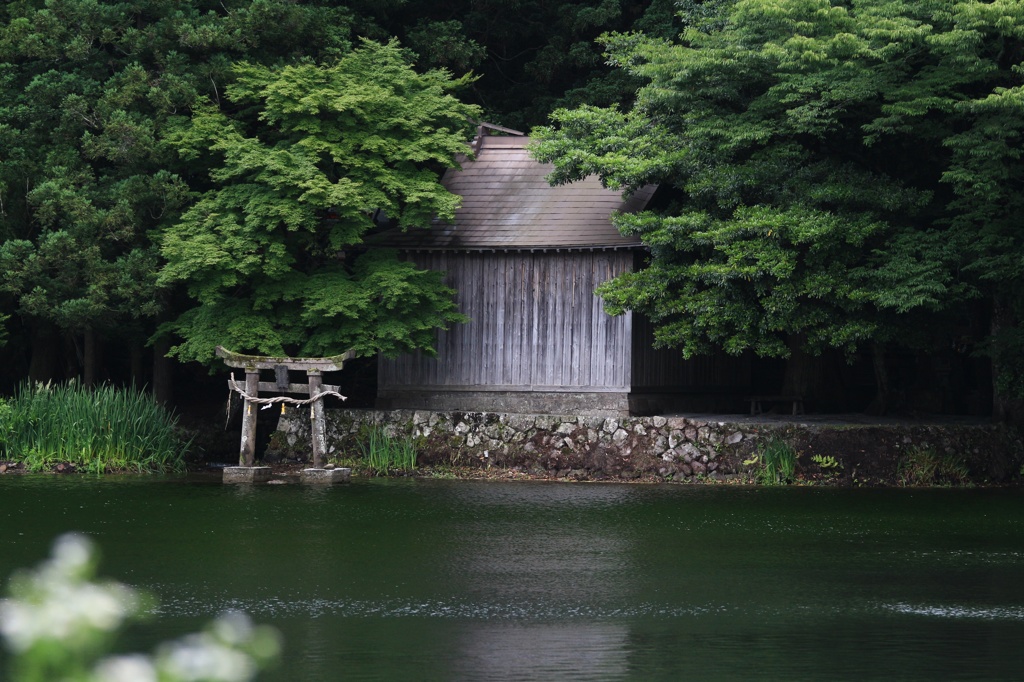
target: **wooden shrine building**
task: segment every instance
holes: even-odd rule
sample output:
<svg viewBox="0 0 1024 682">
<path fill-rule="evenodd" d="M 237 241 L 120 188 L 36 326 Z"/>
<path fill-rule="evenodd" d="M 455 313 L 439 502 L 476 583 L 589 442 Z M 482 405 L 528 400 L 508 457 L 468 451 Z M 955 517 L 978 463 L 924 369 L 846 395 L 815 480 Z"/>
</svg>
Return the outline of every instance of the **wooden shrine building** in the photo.
<svg viewBox="0 0 1024 682">
<path fill-rule="evenodd" d="M 422 267 L 445 272 L 448 285 L 456 289 L 460 310 L 472 320 L 439 333 L 436 358 L 419 353 L 379 361 L 377 407 L 447 410 L 599 415 L 643 414 L 670 409 L 715 409 L 712 397 L 748 391 L 750 372 L 748 361 L 683 360 L 677 352 L 652 350 L 650 327 L 631 313 L 613 317 L 605 313 L 594 287 L 635 267 L 642 247 L 637 239 L 621 235 L 610 221 L 611 213 L 643 210 L 656 189 L 649 186 L 624 199 L 619 192 L 604 188 L 596 177 L 562 186 L 550 187 L 545 177 L 553 168 L 529 157 L 529 137 L 486 135 L 483 127 L 474 143 L 477 158 L 444 175 L 444 185 L 463 199 L 453 224 L 437 223 L 431 229 L 386 233 L 379 243 L 397 247 Z"/>
</svg>

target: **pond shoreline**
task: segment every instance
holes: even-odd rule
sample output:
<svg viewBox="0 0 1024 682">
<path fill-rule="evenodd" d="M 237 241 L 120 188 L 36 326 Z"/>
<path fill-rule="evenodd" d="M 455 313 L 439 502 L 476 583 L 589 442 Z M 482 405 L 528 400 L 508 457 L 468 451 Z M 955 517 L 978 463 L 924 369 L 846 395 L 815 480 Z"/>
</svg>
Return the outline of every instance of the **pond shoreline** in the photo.
<svg viewBox="0 0 1024 682">
<path fill-rule="evenodd" d="M 875 418 L 859 415 L 681 415 L 622 418 L 484 413 L 359 410 L 328 410 L 329 462 L 351 468 L 357 479 L 377 475 L 362 459 L 362 443 L 370 430 L 377 429 L 391 438 L 408 439 L 417 451 L 415 471 L 392 471 L 390 475 L 432 479 L 532 481 L 665 483 L 711 485 L 789 484 L 840 487 L 972 486 L 999 487 L 1024 485 L 1024 440 L 1016 429 L 975 419 L 949 418 L 906 420 Z M 309 466 L 309 423 L 304 411 L 285 410 L 260 464 L 270 466 L 277 482 L 290 482 Z M 215 425 L 192 423 L 182 432 L 194 441 L 188 464 L 190 472 L 211 471 L 211 462 L 232 459 L 238 436 Z M 766 448 L 775 444 L 791 451 L 793 461 L 790 474 L 769 479 L 764 473 Z M 0 475 L 25 473 L 18 462 L 0 460 Z M 69 474 L 79 472 L 73 464 L 56 464 L 48 473 Z"/>
<path fill-rule="evenodd" d="M 1024 477 L 1024 440 L 1017 429 L 976 419 L 948 418 L 905 420 L 872 418 L 861 415 L 675 415 L 613 418 L 578 415 L 535 415 L 504 413 L 395 410 L 327 410 L 327 443 L 333 462 L 349 467 L 358 460 L 367 435 L 376 432 L 415 446 L 418 466 L 427 471 L 497 471 L 508 477 L 588 481 L 694 482 L 699 483 L 772 482 L 765 474 L 770 448 L 787 451 L 792 461 L 788 473 L 771 479 L 839 486 L 966 485 L 1019 485 Z M 265 457 L 266 462 L 309 459 L 309 419 L 305 411 L 284 410 Z"/>
<path fill-rule="evenodd" d="M 439 466 L 435 467 L 423 467 L 410 471 L 381 474 L 365 469 L 355 469 L 351 477 L 356 481 L 377 478 L 512 482 L 536 482 L 597 484 L 604 483 L 650 485 L 739 486 L 758 486 L 769 485 L 758 481 L 754 472 L 731 474 L 716 474 L 676 479 L 655 474 L 643 473 L 615 478 L 600 475 L 596 476 L 585 470 L 566 470 L 550 471 L 537 469 L 527 470 L 520 468 Z M 905 488 L 969 487 L 976 488 L 1015 488 L 1024 485 L 1021 477 L 1003 481 L 973 480 L 957 483 L 916 484 L 897 481 L 886 482 L 880 479 L 854 479 L 848 476 L 801 472 L 795 478 L 773 485 L 786 486 Z M 29 473 L 20 462 L 0 459 L 0 476 L 38 475 L 65 476 L 85 475 L 89 473 L 69 463 L 59 464 L 47 471 Z M 309 467 L 309 462 L 290 460 L 271 463 L 259 462 L 259 466 L 268 466 L 272 469 L 270 484 L 298 484 L 302 470 Z M 172 475 L 215 475 L 229 463 L 198 463 L 192 462 L 185 473 Z M 141 475 L 135 471 L 107 472 L 103 476 Z M 155 472 L 147 474 L 143 471 L 142 475 L 163 475 Z"/>
</svg>

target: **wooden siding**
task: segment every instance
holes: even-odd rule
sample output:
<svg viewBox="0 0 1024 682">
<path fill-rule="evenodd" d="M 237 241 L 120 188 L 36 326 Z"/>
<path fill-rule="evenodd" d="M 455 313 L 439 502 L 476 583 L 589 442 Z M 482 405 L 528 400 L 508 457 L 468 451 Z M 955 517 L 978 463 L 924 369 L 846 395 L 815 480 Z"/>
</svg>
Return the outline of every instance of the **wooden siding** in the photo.
<svg viewBox="0 0 1024 682">
<path fill-rule="evenodd" d="M 436 359 L 417 353 L 380 361 L 379 387 L 386 391 L 438 389 L 451 390 L 624 391 L 630 390 L 631 315 L 612 317 L 603 312 L 602 301 L 592 292 L 597 285 L 632 268 L 633 254 L 624 250 L 563 253 L 483 253 L 429 252 L 409 255 L 422 267 L 446 272 L 446 282 L 457 290 L 460 309 L 472 322 L 439 333 Z"/>
</svg>

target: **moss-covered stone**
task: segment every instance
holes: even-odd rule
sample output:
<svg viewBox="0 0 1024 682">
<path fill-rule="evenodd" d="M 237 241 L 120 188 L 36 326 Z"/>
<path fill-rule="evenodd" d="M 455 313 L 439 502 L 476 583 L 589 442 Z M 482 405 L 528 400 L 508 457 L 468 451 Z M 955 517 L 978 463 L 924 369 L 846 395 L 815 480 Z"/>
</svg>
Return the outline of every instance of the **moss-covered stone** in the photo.
<svg viewBox="0 0 1024 682">
<path fill-rule="evenodd" d="M 908 479 L 900 473 L 909 448 L 931 450 L 942 457 L 962 460 L 973 484 L 1019 482 L 1024 454 L 1020 433 L 1007 427 L 987 424 L 890 424 L 882 425 L 712 421 L 694 417 L 637 417 L 625 419 L 596 419 L 572 416 L 418 411 L 328 410 L 328 450 L 340 457 L 359 457 L 359 443 L 368 428 L 383 426 L 395 435 L 410 435 L 415 441 L 421 467 L 496 467 L 577 480 L 631 480 L 639 476 L 660 480 L 754 480 L 758 464 L 749 464 L 769 441 L 782 440 L 796 452 L 796 479 L 836 485 L 901 485 Z M 292 458 L 309 448 L 309 421 L 305 411 L 287 411 L 271 444 Z M 834 459 L 835 466 L 822 466 L 825 456 Z"/>
</svg>

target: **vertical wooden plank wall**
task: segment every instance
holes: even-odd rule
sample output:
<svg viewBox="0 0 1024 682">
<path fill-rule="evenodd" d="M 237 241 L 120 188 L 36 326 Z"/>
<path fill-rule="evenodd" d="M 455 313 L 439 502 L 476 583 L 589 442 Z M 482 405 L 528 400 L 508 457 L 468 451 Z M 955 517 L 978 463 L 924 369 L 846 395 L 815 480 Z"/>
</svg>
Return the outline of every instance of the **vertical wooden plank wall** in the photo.
<svg viewBox="0 0 1024 682">
<path fill-rule="evenodd" d="M 439 334 L 436 359 L 417 353 L 380 361 L 379 385 L 383 389 L 472 388 L 476 390 L 630 390 L 631 315 L 612 317 L 604 313 L 601 300 L 592 292 L 597 285 L 632 268 L 633 255 L 630 251 L 512 252 L 435 252 L 414 254 L 414 260 L 422 267 L 446 272 L 446 282 L 458 291 L 459 309 L 473 321 Z"/>
</svg>

